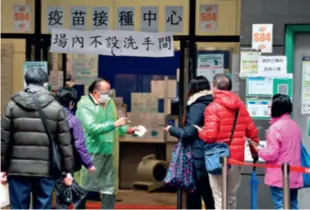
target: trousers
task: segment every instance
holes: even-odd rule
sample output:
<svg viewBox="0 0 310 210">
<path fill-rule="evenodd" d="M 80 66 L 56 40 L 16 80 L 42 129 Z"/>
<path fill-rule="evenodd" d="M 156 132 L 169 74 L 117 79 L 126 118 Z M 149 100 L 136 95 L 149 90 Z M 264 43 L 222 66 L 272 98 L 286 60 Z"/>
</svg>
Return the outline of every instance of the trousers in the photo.
<svg viewBox="0 0 310 210">
<path fill-rule="evenodd" d="M 283 190 L 282 188 L 274 187 L 270 187 L 272 199 L 274 206 L 275 209 L 284 209 L 283 202 Z M 299 209 L 298 204 L 298 189 L 291 189 L 290 192 L 290 209 Z"/>
<path fill-rule="evenodd" d="M 32 193 L 32 201 L 33 209 L 52 209 L 52 195 L 56 181 L 52 178 L 44 177 L 39 177 L 17 176 L 8 176 L 9 189 L 10 205 L 10 209 L 30 209 L 30 199 Z"/>
<path fill-rule="evenodd" d="M 228 199 L 227 197 L 228 203 L 228 209 L 236 209 L 237 205 L 237 193 L 240 186 L 241 178 L 241 168 L 238 166 L 231 166 L 231 167 L 228 171 L 228 182 L 227 187 L 228 185 L 227 193 Z M 222 209 L 222 175 L 215 175 L 209 174 L 209 178 L 210 184 L 212 191 L 213 196 L 215 205 L 215 209 Z"/>
</svg>

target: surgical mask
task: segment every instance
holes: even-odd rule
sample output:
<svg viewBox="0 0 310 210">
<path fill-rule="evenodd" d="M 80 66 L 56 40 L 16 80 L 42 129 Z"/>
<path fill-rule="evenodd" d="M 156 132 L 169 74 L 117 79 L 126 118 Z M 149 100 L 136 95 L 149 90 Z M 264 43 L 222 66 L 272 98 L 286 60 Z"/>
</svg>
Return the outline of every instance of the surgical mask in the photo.
<svg viewBox="0 0 310 210">
<path fill-rule="evenodd" d="M 100 97 L 99 102 L 103 104 L 104 103 L 106 103 L 109 99 L 110 101 L 110 98 L 109 94 L 100 94 Z"/>
</svg>

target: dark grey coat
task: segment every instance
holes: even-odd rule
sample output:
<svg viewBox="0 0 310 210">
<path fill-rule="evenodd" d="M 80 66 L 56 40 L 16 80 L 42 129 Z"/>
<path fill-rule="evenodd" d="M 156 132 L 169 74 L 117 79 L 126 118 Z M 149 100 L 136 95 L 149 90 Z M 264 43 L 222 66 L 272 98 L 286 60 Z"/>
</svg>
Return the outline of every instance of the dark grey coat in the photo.
<svg viewBox="0 0 310 210">
<path fill-rule="evenodd" d="M 26 88 L 25 92 L 20 92 L 12 96 L 11 101 L 9 102 L 4 115 L 2 118 L 1 131 L 1 171 L 6 172 L 10 175 L 29 176 L 35 176 L 46 177 L 50 176 L 50 166 L 51 160 L 50 153 L 51 145 L 34 102 L 29 94 L 35 94 L 35 96 L 41 105 L 44 112 L 47 118 L 47 123 L 53 137 L 53 140 L 56 141 L 59 146 L 62 159 L 63 170 L 66 172 L 70 172 L 73 168 L 74 161 L 73 156 L 73 148 L 71 142 L 71 137 L 68 126 L 62 107 L 54 98 L 53 94 L 49 92 L 42 87 L 32 85 Z"/>
</svg>

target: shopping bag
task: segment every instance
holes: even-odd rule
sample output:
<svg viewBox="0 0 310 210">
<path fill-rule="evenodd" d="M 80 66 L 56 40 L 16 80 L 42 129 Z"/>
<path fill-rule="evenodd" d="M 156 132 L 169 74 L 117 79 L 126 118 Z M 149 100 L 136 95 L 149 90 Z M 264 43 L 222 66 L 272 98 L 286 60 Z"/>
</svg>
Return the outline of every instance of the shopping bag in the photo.
<svg viewBox="0 0 310 210">
<path fill-rule="evenodd" d="M 191 146 L 184 147 L 181 140 L 179 140 L 179 141 L 175 146 L 173 150 L 172 156 L 170 164 L 168 171 L 164 180 L 165 183 L 177 189 L 188 192 L 193 192 L 196 188 L 194 178 L 193 176 L 194 172 L 192 156 L 191 151 Z"/>
<path fill-rule="evenodd" d="M 301 161 L 302 167 L 309 168 L 310 168 L 310 155 L 305 146 L 304 145 L 303 143 L 301 146 Z M 310 175 L 309 173 L 305 173 L 303 174 L 304 188 L 309 188 L 310 186 Z"/>
</svg>

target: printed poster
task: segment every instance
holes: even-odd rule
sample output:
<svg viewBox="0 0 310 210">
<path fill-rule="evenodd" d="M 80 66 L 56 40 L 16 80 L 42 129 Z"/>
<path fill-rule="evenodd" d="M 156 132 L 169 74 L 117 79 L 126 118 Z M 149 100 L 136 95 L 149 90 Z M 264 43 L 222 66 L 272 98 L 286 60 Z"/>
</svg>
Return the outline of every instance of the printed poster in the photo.
<svg viewBox="0 0 310 210">
<path fill-rule="evenodd" d="M 13 8 L 13 12 L 14 16 L 13 21 L 14 29 L 18 31 L 23 31 L 27 32 L 31 30 L 31 13 L 30 6 L 28 5 L 14 5 Z"/>
<path fill-rule="evenodd" d="M 256 75 L 258 71 L 258 59 L 260 55 L 260 53 L 255 51 L 241 51 L 240 60 L 240 77 L 247 77 L 252 75 Z"/>
<path fill-rule="evenodd" d="M 305 56 L 307 57 L 303 57 L 302 64 L 302 76 L 301 93 L 302 95 L 301 100 L 302 104 L 301 111 L 302 114 L 310 114 L 310 56 Z"/>
<path fill-rule="evenodd" d="M 273 95 L 278 94 L 283 94 L 288 95 L 292 100 L 293 94 L 293 79 L 291 78 L 274 78 L 273 81 Z"/>
<path fill-rule="evenodd" d="M 247 109 L 250 114 L 250 116 L 254 119 L 268 119 L 270 118 L 269 111 L 269 107 L 270 99 L 260 99 L 252 98 L 248 98 L 247 97 L 246 102 Z"/>
<path fill-rule="evenodd" d="M 260 76 L 265 77 L 285 77 L 287 73 L 287 60 L 286 56 L 259 56 L 258 63 L 258 70 L 257 74 Z"/>
<path fill-rule="evenodd" d="M 198 76 L 205 76 L 211 83 L 213 80 L 214 75 L 224 73 L 224 54 L 217 53 L 219 54 L 202 54 L 198 55 L 197 75 Z"/>
<path fill-rule="evenodd" d="M 75 55 L 74 53 L 72 62 L 73 64 L 73 81 L 77 84 L 83 84 L 90 85 L 98 76 L 98 56 L 96 55 L 76 54 Z"/>
<path fill-rule="evenodd" d="M 252 27 L 252 49 L 259 50 L 264 53 L 272 53 L 273 39 L 273 24 L 253 24 Z"/>
<path fill-rule="evenodd" d="M 203 31 L 207 32 L 212 31 L 216 31 L 218 27 L 218 5 L 200 5 L 200 30 Z"/>
<path fill-rule="evenodd" d="M 256 77 L 248 77 L 246 82 L 246 96 L 271 96 L 273 93 L 273 80 L 272 78 Z"/>
</svg>

